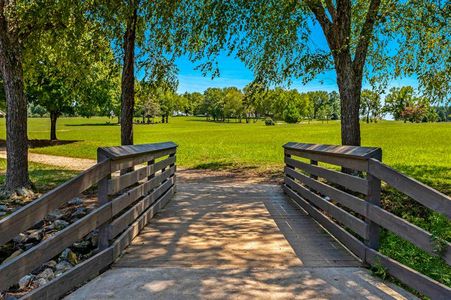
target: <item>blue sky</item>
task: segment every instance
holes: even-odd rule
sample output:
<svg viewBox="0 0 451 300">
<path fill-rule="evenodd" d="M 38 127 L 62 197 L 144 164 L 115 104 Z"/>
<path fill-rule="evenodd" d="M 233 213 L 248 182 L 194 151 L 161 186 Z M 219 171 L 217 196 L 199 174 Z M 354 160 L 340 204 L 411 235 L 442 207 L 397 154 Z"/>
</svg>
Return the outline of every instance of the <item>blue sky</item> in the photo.
<svg viewBox="0 0 451 300">
<path fill-rule="evenodd" d="M 220 77 L 213 79 L 209 76 L 205 77 L 202 75 L 201 71 L 195 70 L 196 64 L 191 63 L 187 57 L 181 57 L 176 62 L 179 69 L 179 82 L 178 93 L 189 92 L 202 92 L 209 87 L 221 87 L 235 86 L 241 89 L 253 80 L 253 73 L 248 69 L 244 65 L 241 61 L 233 57 L 227 56 L 224 51 L 218 58 L 218 62 L 220 71 Z M 295 88 L 302 92 L 320 90 L 332 91 L 334 90 L 338 91 L 336 79 L 335 71 L 330 71 L 316 77 L 313 81 L 303 85 L 300 79 L 294 80 L 290 87 Z M 312 24 L 312 30 L 309 42 L 310 46 L 324 49 L 328 48 L 326 40 L 320 27 Z M 414 78 L 404 78 L 391 81 L 390 86 L 396 86 L 411 85 L 415 87 L 418 85 Z M 369 87 L 364 84 L 364 88 Z"/>
<path fill-rule="evenodd" d="M 195 70 L 196 64 L 191 63 L 187 57 L 182 57 L 177 60 L 177 65 L 179 69 L 179 82 L 178 93 L 189 92 L 202 92 L 209 87 L 221 87 L 235 86 L 241 89 L 253 80 L 253 73 L 245 67 L 243 63 L 238 59 L 222 54 L 218 58 L 218 62 L 221 76 L 213 79 L 209 76 L 204 77 L 200 71 Z M 332 91 L 334 90 L 338 91 L 336 79 L 335 71 L 330 71 L 316 77 L 314 80 L 303 86 L 300 79 L 293 81 L 291 88 L 295 88 L 302 92 L 320 90 Z M 399 86 L 408 85 L 417 86 L 417 81 L 413 78 L 400 78 L 392 81 L 389 86 Z M 368 87 L 364 85 L 364 88 Z"/>
</svg>

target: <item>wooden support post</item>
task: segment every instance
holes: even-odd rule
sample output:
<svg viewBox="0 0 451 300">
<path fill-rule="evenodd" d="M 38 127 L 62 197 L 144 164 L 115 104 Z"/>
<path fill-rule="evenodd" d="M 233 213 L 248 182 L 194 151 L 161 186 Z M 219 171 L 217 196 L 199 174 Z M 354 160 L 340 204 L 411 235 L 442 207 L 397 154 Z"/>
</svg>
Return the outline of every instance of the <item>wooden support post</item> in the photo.
<svg viewBox="0 0 451 300">
<path fill-rule="evenodd" d="M 368 171 L 367 175 L 368 185 L 368 191 L 366 199 L 370 203 L 377 206 L 380 206 L 381 190 L 381 180 L 373 176 Z M 379 225 L 367 219 L 368 227 L 368 239 L 365 241 L 366 245 L 373 249 L 378 250 L 379 248 L 380 229 Z M 371 157 L 377 159 L 380 161 L 382 160 L 382 154 L 381 150 L 377 152 Z"/>
<path fill-rule="evenodd" d="M 155 164 L 155 160 L 153 159 L 147 162 L 148 167 L 149 166 L 153 166 Z M 154 172 L 147 177 L 148 180 L 150 180 L 155 177 L 155 169 Z"/>
<path fill-rule="evenodd" d="M 318 166 L 318 161 L 314 160 L 310 160 L 310 164 L 313 165 Z M 309 176 L 313 179 L 317 180 L 318 178 L 318 176 L 314 175 Z"/>
<path fill-rule="evenodd" d="M 284 154 L 286 158 L 291 158 L 291 154 L 288 154 L 286 150 L 284 150 Z M 290 165 L 287 163 L 286 162 L 286 167 L 294 170 L 295 168 L 294 166 Z M 293 180 L 294 180 L 294 178 L 288 174 L 286 172 L 284 175 Z"/>
<path fill-rule="evenodd" d="M 98 193 L 97 191 L 98 199 L 98 205 L 99 207 L 104 204 L 110 201 L 110 197 L 108 195 L 108 180 L 111 179 L 111 172 L 110 170 L 110 174 L 102 179 L 98 183 Z M 109 247 L 109 223 L 105 223 L 105 224 L 99 227 L 98 238 L 98 250 L 101 251 Z M 97 162 L 101 162 L 108 159 L 105 155 L 98 151 L 97 156 Z M 111 166 L 109 168 L 111 171 Z"/>
<path fill-rule="evenodd" d="M 171 157 L 175 157 L 174 161 L 175 162 L 171 164 L 170 163 L 169 168 L 173 168 L 171 167 L 175 166 L 176 154 L 176 152 L 173 153 L 168 156 Z M 174 176 L 173 174 L 174 182 L 174 192 L 176 192 L 176 170 L 174 170 Z"/>
</svg>

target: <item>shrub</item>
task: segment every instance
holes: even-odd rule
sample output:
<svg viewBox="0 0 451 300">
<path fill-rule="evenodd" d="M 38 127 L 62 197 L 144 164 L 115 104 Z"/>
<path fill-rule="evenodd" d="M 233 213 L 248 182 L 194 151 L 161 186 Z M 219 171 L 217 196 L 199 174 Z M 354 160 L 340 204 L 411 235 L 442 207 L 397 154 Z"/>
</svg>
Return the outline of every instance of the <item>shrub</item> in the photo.
<svg viewBox="0 0 451 300">
<path fill-rule="evenodd" d="M 271 126 L 275 125 L 275 123 L 272 118 L 268 117 L 265 119 L 265 125 L 267 126 Z"/>
<path fill-rule="evenodd" d="M 290 103 L 284 111 L 283 115 L 285 122 L 290 123 L 297 123 L 301 117 L 299 112 L 295 105 L 292 103 Z"/>
</svg>

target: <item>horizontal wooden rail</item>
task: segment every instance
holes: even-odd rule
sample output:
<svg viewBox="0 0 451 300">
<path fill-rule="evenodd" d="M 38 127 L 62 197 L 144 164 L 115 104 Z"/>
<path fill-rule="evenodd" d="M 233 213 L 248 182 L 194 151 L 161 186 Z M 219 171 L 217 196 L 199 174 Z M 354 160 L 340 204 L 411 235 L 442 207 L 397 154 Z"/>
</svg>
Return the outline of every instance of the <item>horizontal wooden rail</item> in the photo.
<svg viewBox="0 0 451 300">
<path fill-rule="evenodd" d="M 303 170 L 312 175 L 318 176 L 323 178 L 332 183 L 337 184 L 352 191 L 354 191 L 363 194 L 368 194 L 368 181 L 362 178 L 344 173 L 331 170 L 321 167 L 306 163 L 286 157 L 285 159 L 285 163 L 290 166 Z"/>
<path fill-rule="evenodd" d="M 291 189 L 296 192 L 305 199 L 307 199 L 313 204 L 329 214 L 332 217 L 342 224 L 349 228 L 354 232 L 366 239 L 368 238 L 368 225 L 362 220 L 349 213 L 328 201 L 299 184 L 298 184 L 293 180 L 286 177 L 285 180 L 285 184 Z"/>
<path fill-rule="evenodd" d="M 113 221 L 110 225 L 109 235 L 109 239 L 112 240 L 119 234 L 151 205 L 162 195 L 172 188 L 175 182 L 174 178 L 170 177 L 167 181 L 141 200 L 118 218 Z"/>
<path fill-rule="evenodd" d="M 385 182 L 396 189 L 410 197 L 421 204 L 433 210 L 441 213 L 445 215 L 449 218 L 451 218 L 451 198 L 416 180 L 398 172 L 384 164 L 374 159 L 369 159 L 369 173 Z"/>
<path fill-rule="evenodd" d="M 352 252 L 363 261 L 373 265 L 379 265 L 387 269 L 390 274 L 421 293 L 433 299 L 451 299 L 451 288 L 444 285 L 384 255 L 377 251 L 379 226 L 410 242 L 416 246 L 432 255 L 441 257 L 450 266 L 451 262 L 451 244 L 446 241 L 441 241 L 439 246 L 435 244 L 436 240 L 433 235 L 425 230 L 382 208 L 379 202 L 380 196 L 381 180 L 423 205 L 450 218 L 451 214 L 451 198 L 381 163 L 382 151 L 378 148 L 373 148 L 289 143 L 285 145 L 285 168 L 284 189 L 285 193 L 323 226 L 328 231 Z M 366 171 L 367 177 L 363 178 L 318 166 L 317 161 L 329 163 L 358 171 Z M 295 156 L 312 160 L 310 164 L 293 158 Z M 362 237 L 364 241 L 360 240 L 353 235 L 348 230 Z M 365 196 L 365 200 L 360 198 L 353 191 Z M 349 211 L 359 214 L 362 218 L 358 217 Z M 344 189 L 334 186 L 329 184 L 339 185 Z M 310 176 L 304 175 L 303 172 L 307 172 Z M 334 202 L 342 206 L 336 206 Z"/>
<path fill-rule="evenodd" d="M 175 155 L 166 159 L 131 172 L 124 175 L 118 176 L 113 178 L 109 180 L 108 185 L 109 190 L 107 194 L 112 195 L 120 191 L 125 188 L 130 186 L 163 169 L 170 165 L 175 163 Z"/>
<path fill-rule="evenodd" d="M 104 161 L 83 172 L 74 178 L 61 185 L 54 189 L 8 216 L 0 220 L 0 245 L 4 244 L 16 236 L 34 225 L 45 217 L 48 213 L 74 198 L 94 185 L 101 179 L 109 174 L 109 161 Z"/>
<path fill-rule="evenodd" d="M 368 203 L 361 199 L 357 197 L 321 182 L 317 180 L 311 178 L 303 174 L 297 172 L 290 168 L 286 167 L 284 172 L 288 175 L 296 179 L 320 193 L 327 196 L 343 205 L 364 216 L 366 216 L 367 212 L 367 207 Z"/>
<path fill-rule="evenodd" d="M 365 245 L 355 237 L 328 217 L 320 210 L 311 205 L 311 204 L 293 190 L 287 185 L 284 185 L 284 189 L 288 196 L 293 200 L 302 208 L 315 219 L 328 231 L 357 256 L 361 258 L 365 258 Z"/>
<path fill-rule="evenodd" d="M 175 173 L 175 165 L 161 174 L 138 186 L 112 200 L 111 199 L 113 215 L 115 215 L 127 207 L 141 197 L 147 194 L 151 190 L 155 188 L 170 176 Z"/>
<path fill-rule="evenodd" d="M 0 242 L 7 242 L 21 232 L 29 228 L 41 220 L 51 211 L 58 208 L 95 184 L 99 184 L 99 200 L 103 199 L 97 209 L 16 257 L 0 265 L 0 290 L 6 290 L 22 277 L 56 256 L 75 242 L 80 240 L 95 229 L 99 229 L 99 241 L 105 229 L 109 232 L 109 245 L 90 258 L 71 269 L 57 278 L 25 295 L 24 299 L 57 299 L 75 287 L 96 276 L 114 261 L 148 222 L 171 198 L 175 192 L 176 146 L 173 142 L 147 145 L 125 146 L 98 149 L 99 163 L 67 182 L 53 190 L 4 219 L 0 220 Z M 116 171 L 132 168 L 143 163 L 148 163 L 145 167 L 108 179 Z M 113 199 L 109 199 L 109 194 L 115 194 L 119 192 L 124 192 Z M 159 162 L 154 161 L 162 157 Z"/>
</svg>

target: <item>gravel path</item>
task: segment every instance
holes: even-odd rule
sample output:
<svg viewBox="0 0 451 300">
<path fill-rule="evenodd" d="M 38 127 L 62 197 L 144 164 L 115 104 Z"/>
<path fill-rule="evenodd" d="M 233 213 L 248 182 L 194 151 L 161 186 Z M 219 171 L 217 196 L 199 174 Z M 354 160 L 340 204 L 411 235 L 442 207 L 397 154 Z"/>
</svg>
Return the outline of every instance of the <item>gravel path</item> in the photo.
<svg viewBox="0 0 451 300">
<path fill-rule="evenodd" d="M 66 169 L 79 171 L 84 170 L 94 165 L 96 162 L 95 160 L 69 157 L 57 156 L 41 154 L 33 153 L 28 153 L 29 161 L 53 166 L 58 166 Z M 0 158 L 6 158 L 6 150 L 0 150 Z"/>
</svg>

